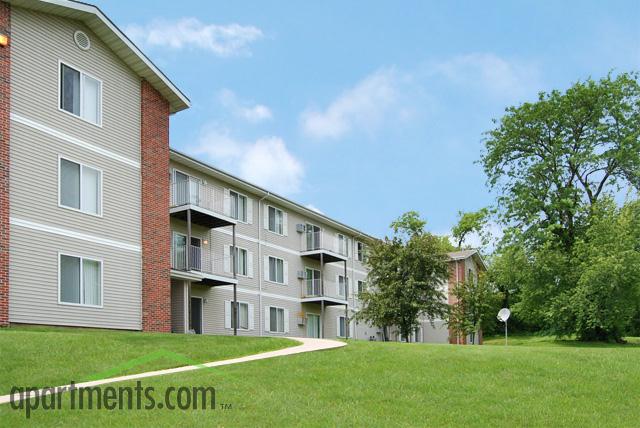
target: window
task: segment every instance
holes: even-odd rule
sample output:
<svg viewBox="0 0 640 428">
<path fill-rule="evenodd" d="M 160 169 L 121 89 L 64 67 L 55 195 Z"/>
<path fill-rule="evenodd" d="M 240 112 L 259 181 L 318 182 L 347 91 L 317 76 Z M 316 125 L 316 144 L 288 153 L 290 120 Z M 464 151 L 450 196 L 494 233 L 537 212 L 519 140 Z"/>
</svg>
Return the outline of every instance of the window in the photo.
<svg viewBox="0 0 640 428">
<path fill-rule="evenodd" d="M 268 277 L 269 281 L 278 283 L 283 284 L 284 282 L 284 261 L 278 258 L 269 256 L 269 275 Z"/>
<path fill-rule="evenodd" d="M 102 82 L 65 64 L 60 63 L 60 109 L 79 117 L 89 122 L 101 126 L 101 114 Z"/>
<path fill-rule="evenodd" d="M 365 285 L 364 281 L 360 280 L 358 280 L 357 283 L 357 290 L 358 294 L 362 293 L 365 289 Z"/>
<path fill-rule="evenodd" d="M 59 202 L 60 206 L 78 210 L 90 214 L 101 215 L 102 183 L 102 171 L 63 158 L 59 158 Z"/>
<path fill-rule="evenodd" d="M 344 297 L 346 297 L 346 292 L 348 285 L 349 281 L 348 280 L 348 276 L 346 279 L 343 275 L 339 275 L 338 278 L 338 290 L 339 296 Z"/>
<path fill-rule="evenodd" d="M 282 210 L 269 206 L 268 209 L 268 230 L 275 233 L 282 235 L 284 234 L 284 214 Z"/>
<path fill-rule="evenodd" d="M 248 219 L 247 214 L 247 197 L 231 190 L 229 193 L 230 197 L 230 216 L 233 218 L 246 223 Z"/>
<path fill-rule="evenodd" d="M 93 306 L 102 306 L 102 262 L 85 258 L 60 254 L 59 259 L 59 302 L 64 303 Z"/>
<path fill-rule="evenodd" d="M 307 250 L 315 250 L 321 248 L 321 229 L 317 226 L 307 223 L 305 228 L 306 230 L 306 236 Z"/>
<path fill-rule="evenodd" d="M 248 276 L 248 271 L 247 250 L 245 249 L 236 247 L 236 273 L 244 276 Z"/>
<path fill-rule="evenodd" d="M 349 256 L 349 245 L 350 239 L 341 234 L 337 234 L 338 246 L 338 253 L 342 255 Z"/>
<path fill-rule="evenodd" d="M 306 268 L 306 274 L 307 296 L 318 296 L 321 294 L 320 285 L 321 280 L 320 275 L 321 275 L 320 270 L 308 268 Z"/>
<path fill-rule="evenodd" d="M 269 332 L 276 332 L 285 333 L 285 310 L 282 308 L 270 307 L 269 311 L 270 313 Z"/>
<path fill-rule="evenodd" d="M 357 259 L 358 261 L 363 262 L 365 258 L 365 245 L 361 242 L 357 242 Z"/>
<path fill-rule="evenodd" d="M 238 328 L 248 330 L 249 328 L 249 307 L 248 303 L 238 302 Z"/>
<path fill-rule="evenodd" d="M 338 329 L 337 333 L 338 337 L 346 337 L 346 319 L 344 316 L 340 316 L 339 318 L 338 316 Z"/>
</svg>

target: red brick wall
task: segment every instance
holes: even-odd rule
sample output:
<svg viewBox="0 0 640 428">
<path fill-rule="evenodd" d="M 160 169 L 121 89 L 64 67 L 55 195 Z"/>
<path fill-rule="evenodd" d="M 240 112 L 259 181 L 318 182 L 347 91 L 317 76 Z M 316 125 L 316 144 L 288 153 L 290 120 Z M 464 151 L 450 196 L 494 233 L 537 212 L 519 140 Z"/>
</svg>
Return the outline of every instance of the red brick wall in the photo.
<svg viewBox="0 0 640 428">
<path fill-rule="evenodd" d="M 453 294 L 453 289 L 457 282 L 463 282 L 465 279 L 465 266 L 464 259 L 460 261 L 453 261 L 449 262 L 450 273 L 449 277 L 448 288 L 448 303 L 451 305 L 455 304 L 457 300 Z M 456 333 L 453 329 L 449 329 L 449 344 L 466 344 L 466 337 L 458 338 Z M 455 274 L 457 269 L 457 275 Z"/>
<path fill-rule="evenodd" d="M 10 67 L 11 62 L 10 53 L 11 40 L 8 46 L 0 47 L 0 326 L 7 326 L 9 321 L 8 317 L 9 303 L 9 235 L 10 231 L 9 216 L 9 179 L 10 157 Z M 0 32 L 10 36 L 11 23 L 10 6 L 4 2 L 0 2 Z"/>
<path fill-rule="evenodd" d="M 170 202 L 169 163 L 169 103 L 147 81 L 142 81 L 141 90 L 141 160 L 142 194 L 142 325 L 143 331 L 171 332 L 170 279 L 170 230 L 169 207 Z"/>
</svg>

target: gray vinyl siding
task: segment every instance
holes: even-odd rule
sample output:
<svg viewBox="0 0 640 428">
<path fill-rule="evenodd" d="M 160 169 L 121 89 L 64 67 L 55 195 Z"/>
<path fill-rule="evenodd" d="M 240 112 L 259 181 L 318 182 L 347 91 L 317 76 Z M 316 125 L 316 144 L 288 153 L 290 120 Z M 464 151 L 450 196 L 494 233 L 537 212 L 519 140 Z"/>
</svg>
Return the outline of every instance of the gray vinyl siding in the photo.
<svg viewBox="0 0 640 428">
<path fill-rule="evenodd" d="M 22 227 L 12 226 L 10 245 L 10 297 L 9 318 L 12 323 L 23 323 L 99 327 L 137 330 L 141 328 L 141 293 L 138 285 L 140 281 L 140 259 L 137 253 L 124 251 L 112 247 L 41 232 Z M 58 256 L 59 252 L 103 260 L 103 308 L 97 308 L 65 305 L 58 303 Z"/>
<path fill-rule="evenodd" d="M 185 333 L 185 312 L 185 287 L 184 281 L 176 280 L 171 280 L 171 302 L 172 324 L 172 333 Z"/>
<path fill-rule="evenodd" d="M 12 11 L 12 47 L 11 76 L 12 94 L 11 111 L 91 143 L 108 149 L 130 159 L 140 161 L 139 137 L 140 133 L 140 79 L 103 43 L 84 25 L 76 21 L 14 7 Z M 59 59 L 101 80 L 103 89 L 102 128 L 71 115 L 58 109 L 58 75 Z M 91 50 L 83 51 L 74 44 L 73 35 L 76 30 L 83 30 L 91 39 Z"/>
<path fill-rule="evenodd" d="M 12 7 L 11 113 L 17 118 L 22 117 L 55 131 L 138 163 L 140 159 L 140 80 L 87 28 L 75 21 Z M 139 247 L 141 243 L 140 171 L 137 167 L 20 123 L 19 119 L 11 121 L 11 142 L 10 215 L 12 219 L 28 221 L 77 233 Z M 139 252 L 11 225 L 10 299 L 10 322 L 51 324 L 126 329 L 141 329 L 141 256 Z M 104 308 L 94 308 L 60 305 L 57 298 L 57 251 L 104 259 L 103 283 Z M 58 206 L 58 155 L 102 170 L 102 218 Z M 59 110 L 59 60 L 94 76 L 102 81 L 102 128 Z M 91 39 L 92 48 L 88 51 L 81 51 L 72 40 L 75 30 L 85 31 Z"/>
</svg>

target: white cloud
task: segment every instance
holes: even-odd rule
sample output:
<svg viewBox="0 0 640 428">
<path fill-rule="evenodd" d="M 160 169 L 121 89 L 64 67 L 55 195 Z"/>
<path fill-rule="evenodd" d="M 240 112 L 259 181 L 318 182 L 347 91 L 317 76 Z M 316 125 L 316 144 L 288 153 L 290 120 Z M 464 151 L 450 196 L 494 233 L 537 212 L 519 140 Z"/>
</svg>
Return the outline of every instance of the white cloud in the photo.
<svg viewBox="0 0 640 428">
<path fill-rule="evenodd" d="M 230 110 L 234 115 L 250 122 L 255 123 L 271 119 L 272 117 L 272 111 L 266 106 L 261 104 L 257 104 L 251 101 L 240 100 L 235 93 L 227 88 L 220 91 L 219 98 L 220 103 L 226 108 Z"/>
<path fill-rule="evenodd" d="M 312 204 L 306 204 L 305 207 L 320 214 L 324 214 L 324 212 L 319 209 Z"/>
<path fill-rule="evenodd" d="M 301 125 L 304 132 L 311 137 L 320 138 L 340 138 L 351 131 L 356 130 L 371 132 L 383 121 L 396 103 L 400 95 L 400 88 L 402 79 L 394 69 L 381 69 L 364 78 L 353 87 L 345 91 L 339 96 L 324 110 L 308 109 L 301 114 Z"/>
<path fill-rule="evenodd" d="M 255 26 L 245 26 L 234 23 L 226 25 L 206 24 L 193 17 L 188 17 L 172 21 L 160 19 L 156 19 L 145 25 L 132 24 L 125 28 L 126 34 L 134 41 L 144 46 L 160 46 L 178 50 L 183 49 L 198 49 L 212 52 L 217 55 L 225 57 L 249 53 L 248 46 L 263 37 L 263 32 Z"/>
<path fill-rule="evenodd" d="M 278 193 L 287 195 L 299 192 L 304 174 L 304 168 L 301 162 L 289 152 L 284 141 L 278 137 L 264 137 L 252 142 L 245 142 L 234 139 L 227 130 L 221 130 L 215 127 L 207 127 L 201 135 L 196 146 L 189 149 L 190 153 L 197 155 L 204 155 L 217 166 L 237 174 L 242 178 Z"/>
<path fill-rule="evenodd" d="M 452 83 L 459 85 L 474 86 L 487 91 L 491 94 L 498 97 L 518 98 L 536 92 L 540 86 L 538 68 L 533 64 L 503 58 L 492 53 L 470 53 L 472 54 L 458 55 L 446 60 L 429 65 L 430 71 L 443 76 Z"/>
</svg>

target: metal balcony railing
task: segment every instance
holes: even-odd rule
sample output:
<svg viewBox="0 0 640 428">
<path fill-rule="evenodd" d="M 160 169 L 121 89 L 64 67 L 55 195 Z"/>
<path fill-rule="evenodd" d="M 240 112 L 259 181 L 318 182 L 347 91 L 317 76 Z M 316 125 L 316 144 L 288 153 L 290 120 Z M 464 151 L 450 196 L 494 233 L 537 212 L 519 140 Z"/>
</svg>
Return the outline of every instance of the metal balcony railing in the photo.
<svg viewBox="0 0 640 428">
<path fill-rule="evenodd" d="M 331 239 L 331 245 L 327 245 L 324 241 L 322 231 L 305 231 L 305 246 L 304 250 L 308 251 L 321 250 L 326 250 L 335 253 L 339 254 L 346 257 L 348 255 L 347 246 L 346 242 L 343 241 L 342 244 L 333 242 Z"/>
<path fill-rule="evenodd" d="M 308 279 L 303 282 L 303 297 L 328 297 L 342 300 L 346 299 L 344 292 L 345 291 L 342 286 L 339 291 L 335 282 L 331 282 L 325 281 L 324 286 L 324 293 L 322 289 L 321 279 Z"/>
<path fill-rule="evenodd" d="M 193 205 L 229 217 L 232 211 L 232 202 L 230 197 L 221 195 L 215 196 L 215 187 L 204 183 L 193 178 L 171 182 L 170 189 L 171 198 L 170 203 L 170 207 L 177 207 L 187 205 Z"/>
<path fill-rule="evenodd" d="M 184 271 L 195 271 L 207 273 L 213 273 L 213 260 L 208 251 L 203 251 L 202 247 L 191 245 L 172 245 L 172 269 Z M 187 264 L 187 251 L 189 252 L 188 265 Z"/>
</svg>

